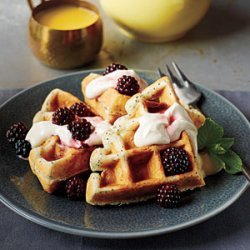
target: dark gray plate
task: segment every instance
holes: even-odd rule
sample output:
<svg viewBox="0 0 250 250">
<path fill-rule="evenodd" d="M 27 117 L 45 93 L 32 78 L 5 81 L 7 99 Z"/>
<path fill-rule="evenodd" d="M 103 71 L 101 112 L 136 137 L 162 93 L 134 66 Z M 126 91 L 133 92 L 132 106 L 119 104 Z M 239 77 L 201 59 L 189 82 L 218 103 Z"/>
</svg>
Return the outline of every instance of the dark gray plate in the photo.
<svg viewBox="0 0 250 250">
<path fill-rule="evenodd" d="M 92 237 L 105 238 L 123 238 L 142 237 L 175 231 L 201 222 L 217 214 L 229 206 L 241 195 L 248 185 L 243 175 L 232 176 L 222 172 L 215 176 L 206 178 L 206 186 L 194 192 L 194 199 L 189 203 L 177 209 L 164 209 L 152 202 L 124 206 L 106 207 L 94 207 L 82 202 L 73 202 L 61 196 L 51 195 L 44 192 L 35 176 L 31 173 L 28 163 L 16 157 L 5 137 L 5 133 L 9 126 L 15 122 L 23 121 L 30 126 L 35 112 L 39 110 L 47 94 L 54 88 L 60 88 L 76 95 L 81 98 L 80 81 L 91 71 L 84 71 L 48 81 L 23 91 L 4 104 L 0 109 L 0 200 L 12 210 L 32 221 L 49 228 L 68 233 Z M 250 139 L 250 126 L 245 117 L 229 102 L 217 94 L 203 87 L 198 86 L 203 93 L 205 98 L 202 108 L 205 113 L 224 126 L 226 135 L 236 138 L 234 149 L 240 154 L 246 164 L 250 165 L 249 143 Z M 138 73 L 150 83 L 154 81 L 158 76 L 152 71 L 138 71 Z"/>
</svg>

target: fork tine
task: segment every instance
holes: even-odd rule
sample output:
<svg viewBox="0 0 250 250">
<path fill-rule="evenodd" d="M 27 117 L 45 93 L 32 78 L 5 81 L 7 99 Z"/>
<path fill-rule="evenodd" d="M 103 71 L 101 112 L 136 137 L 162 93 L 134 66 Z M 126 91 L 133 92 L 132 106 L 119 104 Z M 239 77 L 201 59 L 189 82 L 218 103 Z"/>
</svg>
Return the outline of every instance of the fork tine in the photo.
<svg viewBox="0 0 250 250">
<path fill-rule="evenodd" d="M 184 82 L 187 81 L 185 82 L 189 82 L 188 78 L 186 77 L 184 73 L 180 70 L 179 66 L 174 62 L 172 62 L 172 64 L 179 78 Z"/>
<path fill-rule="evenodd" d="M 162 77 L 166 75 L 166 73 L 165 75 L 159 67 L 158 70 L 157 70 L 159 75 Z"/>
<path fill-rule="evenodd" d="M 166 65 L 167 70 L 169 74 L 169 76 L 173 84 L 175 84 L 179 87 L 183 86 L 181 85 L 180 82 L 174 75 L 170 69 L 168 65 Z"/>
</svg>

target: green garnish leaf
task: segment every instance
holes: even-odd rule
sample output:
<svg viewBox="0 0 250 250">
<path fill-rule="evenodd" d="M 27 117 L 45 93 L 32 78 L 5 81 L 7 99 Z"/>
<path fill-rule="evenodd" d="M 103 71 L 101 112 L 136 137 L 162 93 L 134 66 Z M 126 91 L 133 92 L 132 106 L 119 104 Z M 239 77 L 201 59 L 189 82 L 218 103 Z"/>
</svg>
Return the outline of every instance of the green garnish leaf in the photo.
<svg viewBox="0 0 250 250">
<path fill-rule="evenodd" d="M 209 151 L 215 154 L 223 154 L 227 151 L 220 145 L 222 144 L 214 144 L 210 146 Z"/>
<path fill-rule="evenodd" d="M 223 127 L 222 127 L 218 124 L 214 122 L 211 118 L 207 118 L 204 123 L 199 129 L 198 131 L 198 135 L 197 139 L 198 141 L 198 149 L 201 150 L 210 145 L 214 144 L 223 137 L 224 131 Z"/>
<path fill-rule="evenodd" d="M 199 151 L 204 151 L 208 153 L 210 157 L 212 157 L 218 164 L 220 166 L 225 169 L 226 172 L 230 174 L 235 174 L 242 171 L 242 161 L 238 154 L 230 149 L 234 143 L 234 138 L 223 138 L 224 133 L 224 129 L 218 124 L 210 118 L 207 118 L 202 126 L 199 128 L 197 140 L 198 140 L 198 147 Z"/>
<path fill-rule="evenodd" d="M 234 143 L 234 138 L 221 138 L 218 143 L 226 150 L 230 149 Z"/>
<path fill-rule="evenodd" d="M 225 171 L 230 174 L 235 174 L 242 171 L 242 166 L 243 164 L 241 159 L 238 154 L 237 154 L 233 151 L 232 150 L 228 150 L 225 154 L 221 155 L 220 154 L 220 158 L 225 162 Z"/>
</svg>

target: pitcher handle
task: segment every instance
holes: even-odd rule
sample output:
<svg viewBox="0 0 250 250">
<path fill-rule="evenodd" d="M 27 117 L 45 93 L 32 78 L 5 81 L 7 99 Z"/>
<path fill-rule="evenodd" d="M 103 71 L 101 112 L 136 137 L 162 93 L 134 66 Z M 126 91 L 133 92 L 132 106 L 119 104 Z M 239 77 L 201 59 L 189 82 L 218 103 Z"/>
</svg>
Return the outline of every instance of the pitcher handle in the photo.
<svg viewBox="0 0 250 250">
<path fill-rule="evenodd" d="M 32 12 L 35 7 L 33 1 L 34 0 L 27 0 L 29 6 L 31 10 Z M 47 0 L 41 0 L 41 3 L 43 3 Z"/>
</svg>

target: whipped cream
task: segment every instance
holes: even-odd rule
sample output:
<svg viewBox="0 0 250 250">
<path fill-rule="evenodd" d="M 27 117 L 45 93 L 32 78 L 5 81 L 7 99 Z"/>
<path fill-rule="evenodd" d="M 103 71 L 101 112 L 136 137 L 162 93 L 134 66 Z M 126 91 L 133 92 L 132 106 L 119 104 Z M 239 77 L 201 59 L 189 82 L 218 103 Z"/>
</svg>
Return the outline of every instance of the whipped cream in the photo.
<svg viewBox="0 0 250 250">
<path fill-rule="evenodd" d="M 170 143 L 170 137 L 166 129 L 166 128 L 169 124 L 168 120 L 166 119 L 165 115 L 154 113 L 146 113 L 146 114 L 142 116 L 139 120 L 140 125 L 136 132 L 134 136 L 134 142 L 137 147 L 139 147 L 156 144 L 166 144 Z"/>
<path fill-rule="evenodd" d="M 111 128 L 111 126 L 108 122 L 108 121 L 103 120 L 101 117 L 97 116 L 95 117 L 85 117 L 86 120 L 91 123 L 94 128 L 95 126 L 95 129 L 88 139 L 84 141 L 86 142 L 85 143 L 91 146 L 96 145 L 101 145 L 102 143 L 102 136 L 105 132 Z"/>
<path fill-rule="evenodd" d="M 60 126 L 52 123 L 51 121 L 42 121 L 40 122 L 34 123 L 33 125 L 26 136 L 26 140 L 30 142 L 32 148 L 38 147 L 50 137 L 54 135 L 57 135 L 60 139 L 61 143 L 66 146 L 77 148 L 81 148 L 81 142 L 73 139 L 72 137 L 72 133 L 68 130 L 67 125 Z"/>
<path fill-rule="evenodd" d="M 90 99 L 93 99 L 99 96 L 108 89 L 111 88 L 116 88 L 118 79 L 124 75 L 131 76 L 133 77 L 137 80 L 140 87 L 140 91 L 145 88 L 146 84 L 144 80 L 139 77 L 135 72 L 134 70 L 117 70 L 115 71 L 110 73 L 104 76 L 101 76 L 93 80 L 87 85 L 86 90 L 86 97 Z"/>
<path fill-rule="evenodd" d="M 61 126 L 54 124 L 50 121 L 42 121 L 33 124 L 33 125 L 26 136 L 26 140 L 29 141 L 32 147 L 33 148 L 37 147 L 41 145 L 51 136 L 56 135 L 60 138 L 61 143 L 66 146 L 76 148 L 80 148 L 82 144 L 81 141 L 73 139 L 72 134 L 68 129 L 66 125 Z M 106 121 L 103 121 L 101 117 L 83 117 L 88 121 L 95 127 L 94 131 L 84 143 L 88 144 L 90 146 L 103 144 L 101 138 L 103 133 L 112 126 Z"/>
<path fill-rule="evenodd" d="M 134 144 L 138 147 L 146 146 L 156 144 L 167 144 L 174 141 L 178 140 L 180 136 L 182 131 L 186 131 L 190 138 L 195 152 L 197 153 L 197 129 L 193 123 L 191 119 L 184 108 L 178 103 L 174 103 L 171 107 L 168 108 L 165 112 L 161 114 L 157 113 L 147 113 L 138 119 L 140 124 L 134 136 Z"/>
</svg>

